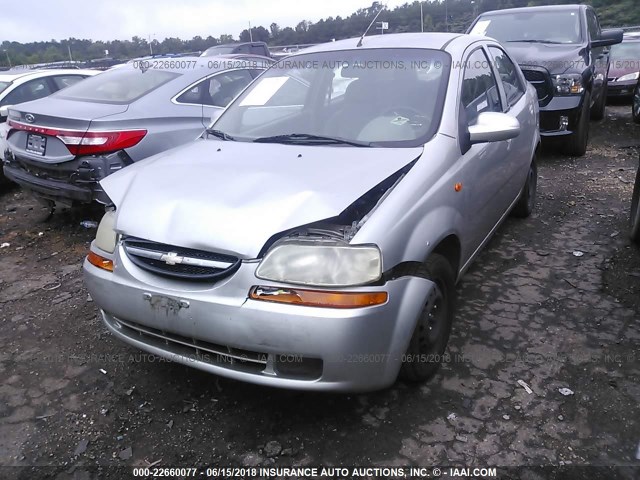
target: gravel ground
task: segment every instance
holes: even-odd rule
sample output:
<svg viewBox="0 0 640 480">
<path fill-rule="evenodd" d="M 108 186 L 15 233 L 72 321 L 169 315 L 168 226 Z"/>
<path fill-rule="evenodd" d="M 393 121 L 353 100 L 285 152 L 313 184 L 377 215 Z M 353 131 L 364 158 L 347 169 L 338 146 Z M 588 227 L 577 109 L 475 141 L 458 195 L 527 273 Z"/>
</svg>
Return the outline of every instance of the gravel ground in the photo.
<svg viewBox="0 0 640 480">
<path fill-rule="evenodd" d="M 81 262 L 96 231 L 80 227 L 80 220 L 101 218 L 99 209 L 89 208 L 58 212 L 51 218 L 24 192 L 15 188 L 0 194 L 0 244 L 9 243 L 0 253 L 0 478 L 103 478 L 109 467 L 143 465 L 466 465 L 489 466 L 546 465 L 640 465 L 640 248 L 629 243 L 627 217 L 640 148 L 640 126 L 631 123 L 629 106 L 609 106 L 605 121 L 592 124 L 592 145 L 585 157 L 576 159 L 543 152 L 539 166 L 539 198 L 536 212 L 527 220 L 508 219 L 459 285 L 459 307 L 449 348 L 450 360 L 430 383 L 417 387 L 399 383 L 385 391 L 364 395 L 329 395 L 277 390 L 238 383 L 150 357 L 113 339 L 102 325 L 82 283 Z M 622 478 L 634 478 L 638 469 L 616 472 Z"/>
</svg>

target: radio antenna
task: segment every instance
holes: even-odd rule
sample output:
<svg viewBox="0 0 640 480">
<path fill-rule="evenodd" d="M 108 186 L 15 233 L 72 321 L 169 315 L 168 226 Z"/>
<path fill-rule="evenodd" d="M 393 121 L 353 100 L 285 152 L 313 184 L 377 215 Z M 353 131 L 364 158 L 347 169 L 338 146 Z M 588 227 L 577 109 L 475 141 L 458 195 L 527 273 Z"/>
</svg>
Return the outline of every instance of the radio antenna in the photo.
<svg viewBox="0 0 640 480">
<path fill-rule="evenodd" d="M 376 21 L 379 16 L 381 13 L 386 7 L 387 6 L 383 4 L 380 9 L 371 22 L 360 38 L 357 44 L 357 47 L 361 47 L 363 43 L 363 40 L 365 36 Z"/>
</svg>

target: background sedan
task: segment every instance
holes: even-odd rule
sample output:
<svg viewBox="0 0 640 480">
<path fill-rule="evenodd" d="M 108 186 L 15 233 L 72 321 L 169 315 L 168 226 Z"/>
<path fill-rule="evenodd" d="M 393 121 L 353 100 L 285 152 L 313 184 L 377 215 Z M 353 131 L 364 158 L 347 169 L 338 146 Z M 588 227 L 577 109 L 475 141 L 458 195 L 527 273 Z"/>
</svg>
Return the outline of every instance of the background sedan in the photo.
<svg viewBox="0 0 640 480">
<path fill-rule="evenodd" d="M 221 56 L 214 60 L 189 57 L 174 59 L 141 60 L 111 70 L 48 98 L 27 103 L 9 111 L 8 141 L 11 152 L 5 160 L 4 171 L 6 176 L 46 200 L 70 204 L 76 202 L 107 201 L 97 182 L 109 174 L 144 158 L 195 139 L 235 96 L 240 92 L 270 63 L 269 59 L 247 56 Z"/>
<path fill-rule="evenodd" d="M 9 107 L 15 105 L 45 97 L 57 91 L 72 85 L 85 78 L 95 75 L 100 72 L 93 70 L 65 69 L 31 70 L 27 69 L 17 69 L 0 73 L 0 163 L 3 159 L 7 147 L 6 136 L 8 129 L 6 122 Z M 0 170 L 0 180 L 2 180 L 2 174 Z"/>
</svg>

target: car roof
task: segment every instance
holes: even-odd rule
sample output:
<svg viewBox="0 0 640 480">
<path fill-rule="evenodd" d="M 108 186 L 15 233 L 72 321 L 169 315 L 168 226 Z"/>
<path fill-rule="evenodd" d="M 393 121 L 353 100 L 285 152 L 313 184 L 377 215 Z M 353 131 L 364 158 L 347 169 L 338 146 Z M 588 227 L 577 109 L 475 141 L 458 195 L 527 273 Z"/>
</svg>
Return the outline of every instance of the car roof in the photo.
<svg viewBox="0 0 640 480">
<path fill-rule="evenodd" d="M 207 48 L 210 49 L 218 47 L 227 47 L 231 46 L 235 47 L 245 45 L 264 45 L 267 43 L 260 41 L 251 41 L 247 42 L 236 42 L 221 44 L 215 45 L 211 47 Z"/>
<path fill-rule="evenodd" d="M 373 35 L 364 37 L 361 48 L 357 46 L 361 38 L 358 37 L 326 43 L 306 48 L 302 51 L 291 54 L 288 58 L 315 52 L 335 51 L 361 49 L 394 48 L 403 48 L 444 49 L 452 40 L 464 37 L 468 37 L 470 43 L 479 40 L 488 40 L 484 37 L 454 33 L 432 32 L 426 33 L 402 33 L 378 35 Z"/>
<path fill-rule="evenodd" d="M 245 68 L 243 61 L 247 63 L 246 68 L 251 68 L 250 62 L 265 62 L 262 64 L 266 67 L 273 63 L 272 59 L 263 56 L 247 54 L 227 54 L 213 57 L 187 56 L 183 57 L 150 59 L 138 59 L 119 66 L 117 68 L 139 69 L 145 65 L 152 69 L 155 68 L 166 71 L 184 74 L 191 72 L 207 70 L 213 72 L 220 70 L 235 68 Z M 237 62 L 230 62 L 233 60 Z"/>
<path fill-rule="evenodd" d="M 478 17 L 517 13 L 530 13 L 550 11 L 575 11 L 589 7 L 586 5 L 568 4 L 566 5 L 556 5 L 538 6 L 530 7 L 512 8 L 497 10 L 486 11 L 478 15 Z"/>
<path fill-rule="evenodd" d="M 94 75 L 101 72 L 94 70 L 72 69 L 18 69 L 16 70 L 11 70 L 0 73 L 0 81 L 7 82 L 11 82 L 28 77 L 31 78 L 35 78 L 60 75 Z"/>
</svg>

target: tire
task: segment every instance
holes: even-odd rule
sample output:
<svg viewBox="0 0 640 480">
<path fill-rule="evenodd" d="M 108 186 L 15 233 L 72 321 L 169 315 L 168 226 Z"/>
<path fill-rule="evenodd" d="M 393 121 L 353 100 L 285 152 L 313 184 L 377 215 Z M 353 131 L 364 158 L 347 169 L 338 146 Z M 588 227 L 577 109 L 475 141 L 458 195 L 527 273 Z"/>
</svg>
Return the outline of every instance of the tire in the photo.
<svg viewBox="0 0 640 480">
<path fill-rule="evenodd" d="M 634 122 L 640 124 L 640 80 L 635 89 L 632 100 L 632 116 Z"/>
<path fill-rule="evenodd" d="M 640 245 L 640 166 L 636 175 L 636 176 L 631 205 L 630 218 L 630 237 L 633 242 Z"/>
<path fill-rule="evenodd" d="M 603 90 L 601 94 L 600 98 L 597 104 L 595 104 L 590 113 L 590 118 L 593 120 L 599 121 L 603 119 L 605 115 L 607 96 L 608 80 L 603 86 Z"/>
<path fill-rule="evenodd" d="M 536 195 L 537 191 L 537 178 L 538 180 L 536 157 L 534 156 L 533 160 L 532 160 L 525 184 L 518 200 L 511 213 L 514 217 L 525 218 L 531 214 L 535 206 Z"/>
<path fill-rule="evenodd" d="M 570 137 L 566 147 L 566 152 L 568 155 L 581 157 L 585 155 L 587 148 L 589 135 L 590 103 L 591 96 L 589 92 L 586 92 L 583 100 L 583 104 L 578 122 L 578 128 Z"/>
<path fill-rule="evenodd" d="M 420 268 L 420 274 L 436 283 L 437 290 L 427 301 L 419 318 L 407 350 L 399 375 L 401 379 L 412 383 L 423 382 L 433 377 L 440 367 L 448 341 L 453 320 L 455 305 L 455 275 L 450 263 L 445 257 L 439 254 L 432 254 L 429 258 Z"/>
</svg>

